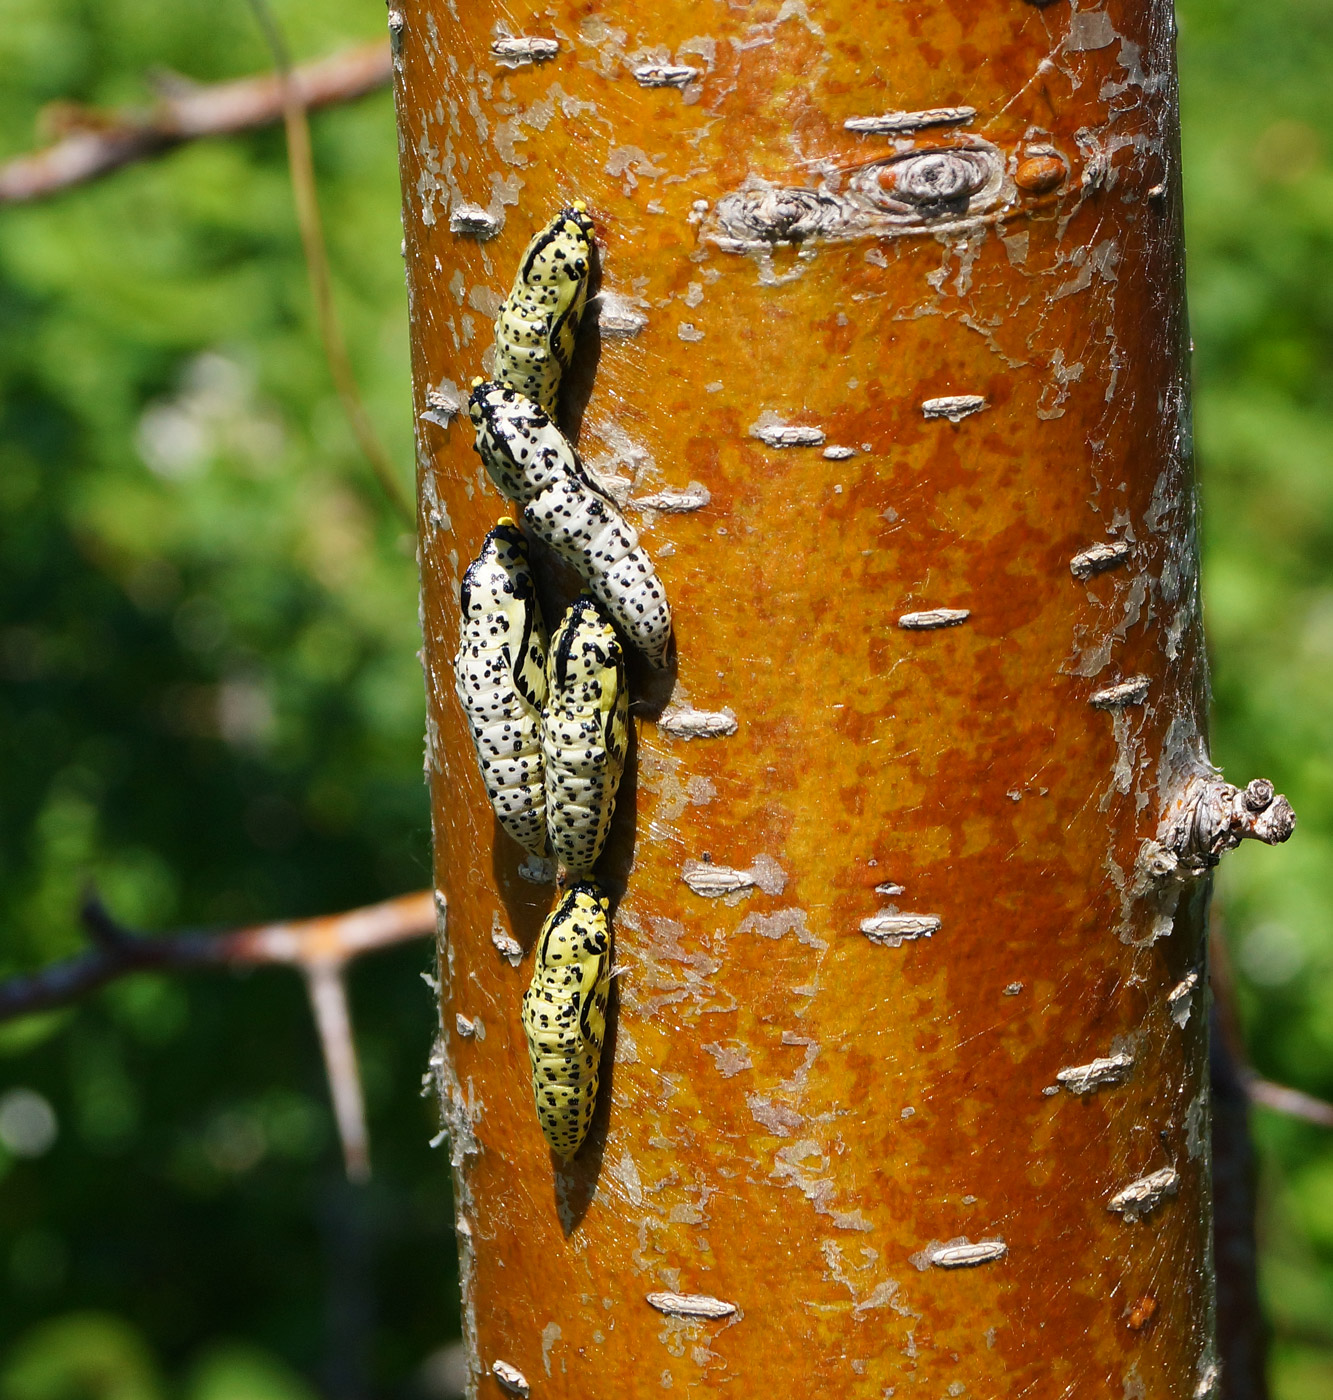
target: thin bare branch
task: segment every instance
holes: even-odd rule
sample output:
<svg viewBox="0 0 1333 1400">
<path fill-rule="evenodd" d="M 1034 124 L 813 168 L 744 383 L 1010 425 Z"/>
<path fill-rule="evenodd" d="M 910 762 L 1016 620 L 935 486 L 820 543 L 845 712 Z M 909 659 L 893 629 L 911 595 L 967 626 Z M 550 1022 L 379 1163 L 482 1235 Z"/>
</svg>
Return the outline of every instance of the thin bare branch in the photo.
<svg viewBox="0 0 1333 1400">
<path fill-rule="evenodd" d="M 413 508 L 398 479 L 392 458 L 380 441 L 364 405 L 348 353 L 334 298 L 327 248 L 322 229 L 306 105 L 279 26 L 265 0 L 249 0 L 273 57 L 279 88 L 296 213 L 321 340 L 340 404 L 359 446 L 389 502 L 410 527 L 416 525 Z"/>
<path fill-rule="evenodd" d="M 208 85 L 192 85 L 177 79 L 148 110 L 121 109 L 111 112 L 62 106 L 59 116 L 66 134 L 47 148 L 16 157 L 0 166 L 0 204 L 30 202 L 50 196 L 197 138 L 234 134 L 274 124 L 283 119 L 283 81 L 276 73 Z M 291 69 L 291 82 L 302 108 L 316 108 L 348 102 L 387 85 L 393 72 L 388 44 L 378 40 Z"/>
<path fill-rule="evenodd" d="M 370 1164 L 364 1100 L 347 999 L 343 963 L 321 961 L 305 968 L 305 979 L 322 1051 L 348 1180 L 359 1184 L 370 1180 Z"/>
<path fill-rule="evenodd" d="M 1221 1037 L 1234 1067 L 1236 1076 L 1249 1103 L 1326 1128 L 1333 1128 L 1333 1104 L 1300 1090 L 1288 1087 L 1262 1077 L 1255 1069 L 1249 1058 L 1240 1021 L 1229 952 L 1222 931 L 1222 917 L 1215 907 L 1211 918 L 1209 943 L 1210 979 L 1215 1002 L 1214 1029 Z"/>
<path fill-rule="evenodd" d="M 120 977 L 144 970 L 174 971 L 279 964 L 302 967 L 340 966 L 352 957 L 430 934 L 435 928 L 434 896 L 427 890 L 344 913 L 240 928 L 221 932 L 190 930 L 148 938 L 120 926 L 94 897 L 85 901 L 81 916 L 95 946 L 63 962 L 0 982 L 0 1022 L 65 1005 Z"/>
<path fill-rule="evenodd" d="M 1333 1104 L 1299 1090 L 1284 1086 L 1251 1073 L 1242 1079 L 1250 1103 L 1326 1128 L 1333 1128 Z"/>
</svg>

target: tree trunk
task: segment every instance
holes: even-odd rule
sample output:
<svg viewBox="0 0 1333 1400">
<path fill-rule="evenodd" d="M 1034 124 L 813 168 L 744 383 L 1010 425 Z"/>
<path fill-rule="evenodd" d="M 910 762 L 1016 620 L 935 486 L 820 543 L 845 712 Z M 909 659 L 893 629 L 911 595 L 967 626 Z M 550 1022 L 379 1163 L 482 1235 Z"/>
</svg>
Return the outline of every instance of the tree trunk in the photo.
<svg viewBox="0 0 1333 1400">
<path fill-rule="evenodd" d="M 441 924 L 443 1045 L 435 1061 L 452 1149 L 473 1393 L 579 1397 L 690 1394 L 894 1395 L 1205 1397 L 1218 1393 L 1210 1251 L 1204 927 L 1208 865 L 1243 835 L 1282 839 L 1291 811 L 1265 784 L 1227 788 L 1207 764 L 1190 448 L 1171 7 L 1160 0 L 1111 0 L 1103 11 L 1011 1 L 581 6 L 559 0 L 537 12 L 420 0 L 389 16 L 396 51 L 419 452 L 428 744 Z M 675 611 L 676 662 L 665 675 L 631 665 L 635 739 L 600 880 L 612 897 L 617 976 L 595 1125 L 572 1165 L 553 1158 L 535 1119 L 520 1010 L 536 934 L 556 897 L 494 823 L 453 688 L 460 576 L 503 507 L 475 457 L 461 387 L 487 370 L 492 320 L 531 234 L 575 198 L 595 216 L 601 275 L 566 388 L 562 425 L 644 537 Z M 551 621 L 574 582 L 539 556 Z"/>
</svg>

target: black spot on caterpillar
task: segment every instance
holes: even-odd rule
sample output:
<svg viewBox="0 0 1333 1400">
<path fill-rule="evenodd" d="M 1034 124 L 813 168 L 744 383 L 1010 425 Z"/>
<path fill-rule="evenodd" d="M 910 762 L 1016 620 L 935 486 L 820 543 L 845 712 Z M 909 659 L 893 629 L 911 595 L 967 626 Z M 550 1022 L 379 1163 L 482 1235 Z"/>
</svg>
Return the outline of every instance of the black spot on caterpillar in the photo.
<svg viewBox="0 0 1333 1400">
<path fill-rule="evenodd" d="M 593 223 L 580 204 L 564 209 L 529 243 L 510 293 L 499 310 L 495 326 L 494 377 L 538 402 L 550 413 L 554 413 L 560 379 L 572 356 L 576 333 L 585 303 L 592 251 Z"/>
<path fill-rule="evenodd" d="M 532 1065 L 534 1097 L 539 1123 L 551 1149 L 565 1161 L 575 1156 L 590 1126 L 599 1086 L 599 1063 L 605 1034 L 610 958 L 609 901 L 595 882 L 581 881 L 571 886 L 544 924 L 537 948 L 531 982 L 523 998 L 522 1017 Z"/>
<path fill-rule="evenodd" d="M 546 696 L 546 634 L 534 588 L 523 535 L 512 520 L 502 519 L 485 537 L 479 556 L 467 569 L 461 586 L 462 630 L 455 662 L 456 690 L 470 728 L 488 798 L 504 830 L 525 849 L 543 858 L 548 854 L 545 793 L 541 743 L 541 712 Z"/>
<path fill-rule="evenodd" d="M 542 732 L 548 831 L 553 852 L 569 873 L 577 876 L 589 873 L 602 851 L 609 829 L 628 746 L 628 699 L 622 650 L 612 627 L 594 599 L 584 594 L 569 607 L 557 630 L 548 655 L 546 712 Z"/>
<path fill-rule="evenodd" d="M 525 520 L 531 530 L 580 572 L 590 589 L 637 648 L 659 667 L 665 663 L 671 635 L 671 614 L 663 586 L 635 531 L 616 506 L 589 478 L 575 450 L 544 409 L 504 384 L 477 382 L 469 398 L 469 415 L 476 429 L 476 448 L 491 478 L 501 492 L 523 504 Z"/>
</svg>

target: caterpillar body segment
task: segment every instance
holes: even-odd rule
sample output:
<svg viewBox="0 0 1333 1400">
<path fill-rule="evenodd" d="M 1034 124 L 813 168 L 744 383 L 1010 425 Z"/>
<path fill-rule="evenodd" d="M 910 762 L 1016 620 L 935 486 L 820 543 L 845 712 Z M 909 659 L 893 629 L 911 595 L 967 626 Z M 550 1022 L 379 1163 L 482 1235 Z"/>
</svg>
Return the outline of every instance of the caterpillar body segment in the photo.
<svg viewBox="0 0 1333 1400">
<path fill-rule="evenodd" d="M 609 831 L 628 746 L 628 695 L 622 650 L 611 625 L 592 596 L 582 595 L 566 611 L 548 652 L 547 703 L 542 735 L 548 832 L 553 853 L 573 877 L 588 875 L 602 851 Z"/>
<path fill-rule="evenodd" d="M 578 570 L 616 623 L 654 666 L 664 666 L 670 642 L 671 616 L 663 585 L 634 528 L 587 474 L 573 447 L 546 413 L 528 398 L 501 384 L 479 382 L 469 399 L 469 413 L 476 430 L 476 447 L 493 482 L 503 494 L 522 503 L 528 527 Z"/>
<path fill-rule="evenodd" d="M 561 375 L 570 363 L 578 326 L 585 305 L 593 242 L 593 222 L 580 206 L 565 208 L 529 243 L 509 296 L 500 307 L 495 326 L 494 377 L 538 402 L 549 413 L 554 413 Z"/>
<path fill-rule="evenodd" d="M 469 725 L 489 801 L 504 830 L 527 850 L 540 857 L 549 855 L 541 735 L 541 713 L 546 697 L 547 638 L 528 562 L 526 541 L 513 520 L 503 519 L 487 535 L 477 559 L 467 568 L 460 591 L 463 620 L 459 647 L 455 660 L 456 691 Z"/>
<path fill-rule="evenodd" d="M 495 487 L 506 497 L 524 504 L 547 486 L 570 474 L 587 483 L 589 490 L 595 490 L 570 443 L 546 411 L 531 398 L 504 383 L 477 380 L 469 397 L 469 416 L 476 431 L 475 447 Z"/>
<path fill-rule="evenodd" d="M 547 486 L 524 505 L 524 518 L 532 532 L 577 569 L 611 618 L 656 668 L 665 665 L 671 636 L 671 615 L 664 588 L 633 526 L 628 523 L 611 500 L 580 478 L 568 476 Z"/>
<path fill-rule="evenodd" d="M 578 881 L 568 889 L 546 921 L 538 943 L 531 982 L 523 999 L 522 1017 L 531 1060 L 536 1111 L 549 1147 L 562 1159 L 572 1159 L 585 1138 L 594 1111 L 599 1085 L 599 1064 L 605 1033 L 610 970 L 609 900 L 594 881 Z"/>
</svg>

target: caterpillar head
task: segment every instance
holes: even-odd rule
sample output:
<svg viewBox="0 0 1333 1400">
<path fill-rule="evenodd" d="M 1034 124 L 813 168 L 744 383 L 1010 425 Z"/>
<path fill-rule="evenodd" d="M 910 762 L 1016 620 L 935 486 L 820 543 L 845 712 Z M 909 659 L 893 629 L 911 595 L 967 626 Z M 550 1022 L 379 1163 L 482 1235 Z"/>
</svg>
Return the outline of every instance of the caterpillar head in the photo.
<svg viewBox="0 0 1333 1400">
<path fill-rule="evenodd" d="M 539 960 L 546 966 L 579 963 L 584 957 L 605 955 L 610 948 L 607 924 L 610 901 L 596 881 L 584 879 L 570 885 L 545 923 L 539 949 Z"/>
<path fill-rule="evenodd" d="M 478 435 L 477 450 L 482 453 L 483 434 L 511 451 L 521 438 L 544 432 L 552 427 L 550 416 L 533 399 L 502 383 L 477 379 L 474 383 L 468 399 L 468 414 Z"/>
<path fill-rule="evenodd" d="M 585 879 L 572 882 L 568 888 L 566 897 L 576 896 L 576 903 L 592 912 L 594 908 L 599 909 L 603 915 L 610 914 L 610 899 L 596 881 L 591 879 Z"/>
<path fill-rule="evenodd" d="M 534 584 L 529 564 L 526 540 L 516 523 L 507 517 L 501 519 L 486 535 L 478 556 L 466 570 L 460 589 L 460 602 L 464 618 L 483 616 L 506 599 L 528 600 L 534 596 Z"/>
<path fill-rule="evenodd" d="M 624 676 L 623 652 L 612 625 L 599 604 L 590 594 L 582 594 L 568 607 L 555 636 L 551 652 L 551 685 L 553 690 L 564 691 L 576 688 L 586 693 L 591 689 L 601 691 L 607 698 L 608 707 L 623 686 Z"/>
<path fill-rule="evenodd" d="M 530 284 L 539 277 L 553 280 L 572 281 L 587 277 L 593 244 L 594 224 L 584 208 L 574 205 L 562 209 L 530 244 L 520 267 L 519 278 Z"/>
</svg>

